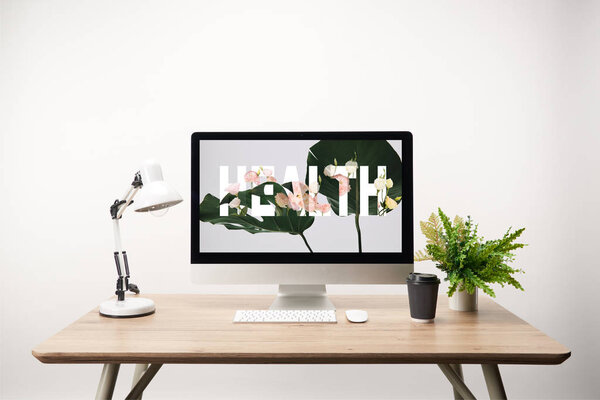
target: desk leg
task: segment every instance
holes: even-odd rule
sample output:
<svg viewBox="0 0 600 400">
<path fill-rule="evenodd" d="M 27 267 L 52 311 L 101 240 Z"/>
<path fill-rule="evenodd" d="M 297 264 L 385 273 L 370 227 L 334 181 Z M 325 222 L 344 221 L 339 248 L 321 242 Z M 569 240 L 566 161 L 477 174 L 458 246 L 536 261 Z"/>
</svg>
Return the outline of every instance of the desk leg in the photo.
<svg viewBox="0 0 600 400">
<path fill-rule="evenodd" d="M 449 364 L 438 364 L 439 367 L 450 382 L 455 390 L 459 393 L 462 398 L 466 400 L 475 400 L 475 396 L 473 394 L 469 389 L 461 378 Z"/>
<path fill-rule="evenodd" d="M 133 389 L 148 368 L 148 364 L 136 364 L 133 377 L 131 389 Z M 136 400 L 141 400 L 142 398 L 143 393 L 141 393 L 137 398 Z"/>
<path fill-rule="evenodd" d="M 500 373 L 499 369 L 497 364 L 482 364 L 482 368 L 484 376 L 490 399 L 495 400 L 506 400 L 507 398 L 506 394 Z"/>
<path fill-rule="evenodd" d="M 450 364 L 450 366 L 463 381 L 464 383 L 464 378 L 461 364 Z M 457 400 L 463 400 L 463 398 L 457 390 L 453 387 L 454 399 Z"/>
<path fill-rule="evenodd" d="M 154 377 L 158 371 L 162 366 L 162 364 L 151 364 L 143 373 L 133 387 L 127 396 L 125 400 L 131 400 L 140 399 L 145 389 Z M 137 367 L 136 370 L 137 373 Z"/>
<path fill-rule="evenodd" d="M 102 372 L 95 399 L 98 400 L 111 400 L 113 395 L 114 390 L 120 366 L 120 364 L 104 364 Z"/>
</svg>

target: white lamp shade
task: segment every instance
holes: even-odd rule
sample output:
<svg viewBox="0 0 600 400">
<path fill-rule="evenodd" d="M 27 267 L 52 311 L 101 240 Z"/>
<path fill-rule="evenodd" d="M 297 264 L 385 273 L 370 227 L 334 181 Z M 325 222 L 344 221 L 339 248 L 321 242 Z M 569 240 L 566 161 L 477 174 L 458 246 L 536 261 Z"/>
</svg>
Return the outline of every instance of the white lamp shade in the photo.
<svg viewBox="0 0 600 400">
<path fill-rule="evenodd" d="M 133 204 L 134 210 L 138 212 L 145 212 L 159 210 L 173 206 L 183 201 L 182 197 L 167 183 L 163 180 L 162 170 L 159 164 L 153 160 L 145 161 L 140 171 L 143 185 Z"/>
</svg>

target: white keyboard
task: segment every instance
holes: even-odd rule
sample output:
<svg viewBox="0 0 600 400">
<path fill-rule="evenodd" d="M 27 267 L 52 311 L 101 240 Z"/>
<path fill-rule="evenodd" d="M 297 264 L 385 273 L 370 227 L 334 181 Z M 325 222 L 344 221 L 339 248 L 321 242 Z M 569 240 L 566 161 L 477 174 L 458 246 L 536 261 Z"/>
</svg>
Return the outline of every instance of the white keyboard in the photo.
<svg viewBox="0 0 600 400">
<path fill-rule="evenodd" d="M 234 323 L 337 323 L 335 310 L 237 310 L 233 320 Z"/>
</svg>

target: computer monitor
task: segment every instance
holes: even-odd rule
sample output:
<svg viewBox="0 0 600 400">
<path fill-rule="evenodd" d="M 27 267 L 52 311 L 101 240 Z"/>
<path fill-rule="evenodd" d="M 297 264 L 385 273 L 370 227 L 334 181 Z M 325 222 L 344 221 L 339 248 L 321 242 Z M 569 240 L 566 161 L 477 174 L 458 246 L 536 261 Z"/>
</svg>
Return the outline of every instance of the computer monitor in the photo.
<svg viewBox="0 0 600 400">
<path fill-rule="evenodd" d="M 191 247 L 192 279 L 193 283 L 252 284 L 280 284 L 280 292 L 272 308 L 334 308 L 326 297 L 325 284 L 402 284 L 413 268 L 412 136 L 410 132 L 195 132 L 191 141 Z"/>
</svg>

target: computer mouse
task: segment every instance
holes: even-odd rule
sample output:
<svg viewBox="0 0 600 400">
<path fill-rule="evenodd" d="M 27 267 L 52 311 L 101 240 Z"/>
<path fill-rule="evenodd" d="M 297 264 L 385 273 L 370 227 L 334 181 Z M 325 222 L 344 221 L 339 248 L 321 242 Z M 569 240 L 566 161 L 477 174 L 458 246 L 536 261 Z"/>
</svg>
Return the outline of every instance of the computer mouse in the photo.
<svg viewBox="0 0 600 400">
<path fill-rule="evenodd" d="M 368 314 L 366 311 L 362 310 L 347 310 L 345 313 L 348 320 L 349 321 L 353 323 L 363 323 L 367 321 L 368 319 Z"/>
</svg>

